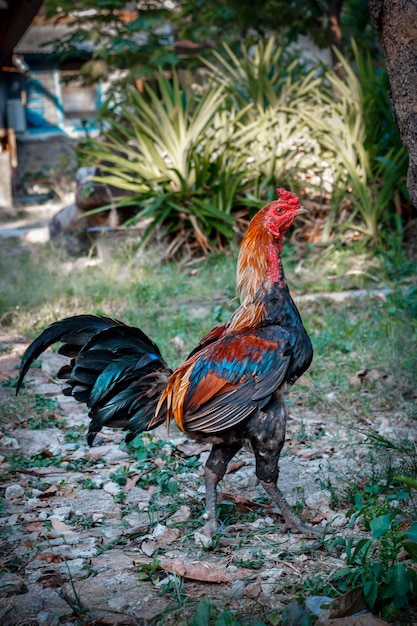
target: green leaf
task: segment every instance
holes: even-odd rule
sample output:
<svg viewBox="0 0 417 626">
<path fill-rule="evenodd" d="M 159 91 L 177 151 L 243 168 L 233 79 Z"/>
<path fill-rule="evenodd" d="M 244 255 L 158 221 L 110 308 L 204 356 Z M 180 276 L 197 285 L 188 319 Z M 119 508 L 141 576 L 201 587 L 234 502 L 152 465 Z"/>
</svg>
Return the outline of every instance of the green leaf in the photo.
<svg viewBox="0 0 417 626">
<path fill-rule="evenodd" d="M 417 561 L 417 543 L 414 541 L 404 541 L 403 543 L 403 547 L 412 558 L 416 563 Z"/>
<path fill-rule="evenodd" d="M 390 530 L 392 525 L 392 521 L 395 514 L 391 512 L 375 518 L 371 520 L 370 524 L 370 528 L 372 532 L 373 539 L 377 539 Z"/>
<path fill-rule="evenodd" d="M 406 533 L 406 536 L 410 541 L 417 542 L 417 522 L 413 522 L 410 526 Z"/>
<path fill-rule="evenodd" d="M 400 597 L 406 597 L 408 592 L 410 588 L 410 580 L 406 567 L 401 563 L 397 563 L 389 569 L 386 576 L 386 580 L 387 584 L 391 589 L 394 595 Z"/>
<path fill-rule="evenodd" d="M 200 601 L 197 607 L 196 611 L 193 617 L 189 623 L 189 626 L 209 626 L 210 623 L 211 607 L 210 601 Z"/>
</svg>

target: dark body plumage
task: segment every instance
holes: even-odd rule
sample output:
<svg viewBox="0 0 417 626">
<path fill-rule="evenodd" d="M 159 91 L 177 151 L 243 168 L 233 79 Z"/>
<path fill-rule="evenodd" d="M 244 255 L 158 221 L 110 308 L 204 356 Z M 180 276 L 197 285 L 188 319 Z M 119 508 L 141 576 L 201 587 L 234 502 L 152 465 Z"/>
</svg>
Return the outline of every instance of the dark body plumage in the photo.
<svg viewBox="0 0 417 626">
<path fill-rule="evenodd" d="M 303 532 L 316 532 L 296 517 L 277 487 L 279 456 L 285 439 L 286 417 L 284 394 L 309 366 L 313 355 L 311 343 L 288 289 L 281 262 L 282 238 L 284 232 L 303 209 L 295 196 L 284 190 L 279 190 L 281 199 L 262 208 L 252 221 L 241 247 L 237 273 L 237 289 L 241 304 L 227 323 L 214 328 L 202 339 L 183 364 L 172 371 L 162 357 L 158 347 L 142 331 L 107 317 L 82 315 L 62 320 L 51 325 L 28 348 L 22 360 L 18 390 L 31 363 L 50 345 L 56 342 L 64 342 L 59 351 L 72 360 L 57 373 L 68 382 L 63 392 L 88 405 L 91 420 L 87 442 L 92 445 L 96 433 L 104 426 L 121 427 L 128 430 L 127 441 L 132 440 L 139 433 L 174 419 L 179 427 L 192 438 L 213 442 L 213 447 L 205 468 L 206 492 L 206 524 L 203 530 L 210 535 L 216 532 L 216 486 L 223 476 L 231 459 L 243 445 L 250 444 L 256 459 L 256 474 L 265 488 L 280 508 L 288 525 L 295 526 Z"/>
</svg>

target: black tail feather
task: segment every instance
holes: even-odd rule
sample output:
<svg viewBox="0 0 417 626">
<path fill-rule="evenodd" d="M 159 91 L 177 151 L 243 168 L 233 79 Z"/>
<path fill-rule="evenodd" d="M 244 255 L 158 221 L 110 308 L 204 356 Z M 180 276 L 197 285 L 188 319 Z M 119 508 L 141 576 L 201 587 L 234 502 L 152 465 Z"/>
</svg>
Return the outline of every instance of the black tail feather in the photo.
<svg viewBox="0 0 417 626">
<path fill-rule="evenodd" d="M 62 392 L 66 395 L 71 395 L 77 400 L 88 405 L 91 422 L 87 441 L 91 445 L 96 434 L 105 426 L 121 427 L 129 431 L 126 439 L 130 440 L 147 428 L 149 423 L 154 416 L 159 400 L 168 380 L 171 370 L 163 359 L 157 345 L 138 328 L 131 327 L 111 318 L 92 315 L 82 315 L 64 319 L 49 326 L 27 349 L 22 360 L 17 388 L 18 393 L 29 367 L 48 347 L 57 342 L 64 342 L 58 353 L 71 357 L 71 362 L 61 367 L 57 376 L 65 381 L 66 385 Z M 165 416 L 161 415 L 153 426 L 163 422 Z"/>
<path fill-rule="evenodd" d="M 19 392 L 25 376 L 33 362 L 50 346 L 58 342 L 62 342 L 71 345 L 71 352 L 68 356 L 77 356 L 82 346 L 98 332 L 113 326 L 123 325 L 123 323 L 108 317 L 86 314 L 63 319 L 52 324 L 42 332 L 40 336 L 28 347 L 22 359 L 16 391 L 16 395 Z M 66 354 L 65 349 L 63 345 L 61 354 Z"/>
</svg>

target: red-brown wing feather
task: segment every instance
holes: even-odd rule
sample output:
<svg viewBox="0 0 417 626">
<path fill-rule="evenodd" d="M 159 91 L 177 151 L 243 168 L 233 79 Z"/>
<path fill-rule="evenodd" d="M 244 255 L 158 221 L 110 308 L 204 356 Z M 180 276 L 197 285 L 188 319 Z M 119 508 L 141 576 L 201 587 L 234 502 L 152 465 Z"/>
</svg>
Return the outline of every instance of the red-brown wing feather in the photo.
<svg viewBox="0 0 417 626">
<path fill-rule="evenodd" d="M 219 340 L 210 344 L 175 371 L 170 378 L 166 394 L 167 403 L 178 425 L 186 432 L 214 433 L 223 431 L 235 426 L 244 420 L 254 411 L 265 406 L 274 392 L 284 381 L 291 357 L 284 352 L 288 342 L 288 333 L 280 327 L 266 327 L 243 332 L 226 334 Z"/>
</svg>

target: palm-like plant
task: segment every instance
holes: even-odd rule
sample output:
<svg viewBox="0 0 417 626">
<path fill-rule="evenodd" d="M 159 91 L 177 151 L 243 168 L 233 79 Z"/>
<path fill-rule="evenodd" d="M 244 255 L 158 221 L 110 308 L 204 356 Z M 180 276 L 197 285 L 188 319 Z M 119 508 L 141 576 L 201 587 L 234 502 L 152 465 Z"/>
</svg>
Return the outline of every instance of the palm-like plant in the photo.
<svg viewBox="0 0 417 626">
<path fill-rule="evenodd" d="M 231 212 L 244 180 L 244 161 L 233 151 L 233 136 L 240 114 L 224 110 L 225 95 L 222 86 L 209 86 L 200 97 L 181 89 L 175 73 L 171 81 L 162 75 L 158 79 L 158 94 L 148 86 L 145 96 L 132 90 L 117 116 L 106 115 L 107 130 L 104 138 L 90 144 L 88 149 L 101 164 L 101 182 L 132 193 L 129 197 L 119 200 L 119 206 L 135 206 L 139 208 L 136 219 L 151 217 L 151 222 L 146 234 L 150 234 L 161 222 L 172 232 L 182 230 L 185 222 L 191 224 L 196 238 L 203 247 L 209 247 L 208 239 L 218 233 L 231 239 L 233 220 Z"/>
<path fill-rule="evenodd" d="M 211 79 L 216 83 L 223 86 L 232 98 L 235 105 L 240 109 L 244 107 L 249 103 L 255 105 L 255 111 L 265 111 L 268 107 L 291 106 L 306 100 L 311 90 L 316 89 L 321 82 L 315 70 L 305 73 L 297 58 L 292 57 L 277 45 L 274 36 L 264 41 L 260 40 L 256 45 L 248 47 L 243 43 L 240 48 L 240 54 L 236 55 L 226 43 L 223 44 L 224 52 L 212 51 L 216 62 L 203 59 L 211 73 Z"/>
<path fill-rule="evenodd" d="M 315 94 L 314 107 L 302 112 L 323 150 L 323 154 L 332 164 L 334 175 L 333 200 L 335 207 L 332 220 L 327 221 L 325 237 L 329 234 L 334 224 L 340 199 L 348 195 L 354 208 L 347 221 L 338 226 L 343 229 L 353 228 L 363 233 L 374 243 L 380 239 L 382 225 L 387 223 L 389 216 L 393 214 L 394 199 L 400 194 L 407 198 L 405 181 L 407 162 L 407 155 L 397 136 L 392 119 L 388 99 L 382 107 L 381 88 L 383 77 L 353 44 L 356 62 L 356 72 L 340 52 L 335 51 L 345 72 L 342 78 L 332 69 L 325 74 L 331 89 L 323 89 Z"/>
</svg>

